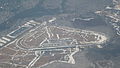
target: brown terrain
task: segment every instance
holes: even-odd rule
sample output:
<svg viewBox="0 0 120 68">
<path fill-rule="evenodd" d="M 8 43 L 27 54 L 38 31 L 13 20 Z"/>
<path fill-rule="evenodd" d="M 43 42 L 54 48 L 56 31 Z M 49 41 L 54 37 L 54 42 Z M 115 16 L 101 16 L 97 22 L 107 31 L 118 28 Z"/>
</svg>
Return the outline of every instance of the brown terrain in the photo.
<svg viewBox="0 0 120 68">
<path fill-rule="evenodd" d="M 30 31 L 26 33 L 21 37 L 17 38 L 14 42 L 12 42 L 6 46 L 1 49 L 0 50 L 0 67 L 3 68 L 19 68 L 17 67 L 24 68 L 26 67 L 31 68 L 40 67 L 50 63 L 59 61 L 64 62 L 68 62 L 70 58 L 71 57 L 66 57 L 67 55 L 69 56 L 75 52 L 76 52 L 76 48 L 69 48 L 63 49 L 59 51 L 55 50 L 56 51 L 50 51 L 42 53 L 42 51 L 32 51 L 33 48 L 41 48 L 45 46 L 43 45 L 46 41 L 47 40 L 51 39 L 55 40 L 66 39 L 71 39 L 72 41 L 65 42 L 65 45 L 69 46 L 70 45 L 77 45 L 75 46 L 90 44 L 98 44 L 103 43 L 106 39 L 107 38 L 103 35 L 92 31 L 81 30 L 79 29 L 75 29 L 67 27 L 47 26 L 43 28 L 40 27 L 36 28 L 32 31 Z M 48 45 L 46 48 L 52 47 Z M 58 47 L 60 46 L 55 46 Z M 62 46 L 64 46 L 63 44 Z M 8 67 L 5 67 L 6 66 Z"/>
</svg>

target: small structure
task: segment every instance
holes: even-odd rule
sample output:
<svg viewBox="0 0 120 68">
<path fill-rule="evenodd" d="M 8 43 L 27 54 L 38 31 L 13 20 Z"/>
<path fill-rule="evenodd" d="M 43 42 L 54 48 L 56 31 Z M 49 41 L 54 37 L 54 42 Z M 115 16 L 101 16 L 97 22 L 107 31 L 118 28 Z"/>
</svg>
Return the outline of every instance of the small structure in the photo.
<svg viewBox="0 0 120 68">
<path fill-rule="evenodd" d="M 1 47 L 5 44 L 2 43 L 0 43 L 0 47 Z"/>
<path fill-rule="evenodd" d="M 7 41 L 0 39 L 0 42 L 6 44 L 7 42 Z"/>
<path fill-rule="evenodd" d="M 2 39 L 7 41 L 11 41 L 9 38 L 3 37 L 2 38 Z"/>
</svg>

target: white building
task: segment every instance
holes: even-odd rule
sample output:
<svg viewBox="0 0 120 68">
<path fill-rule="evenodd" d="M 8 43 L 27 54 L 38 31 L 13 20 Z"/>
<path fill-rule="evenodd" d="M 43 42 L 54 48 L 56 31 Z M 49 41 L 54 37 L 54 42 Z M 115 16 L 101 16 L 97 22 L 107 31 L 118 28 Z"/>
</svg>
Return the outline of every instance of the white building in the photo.
<svg viewBox="0 0 120 68">
<path fill-rule="evenodd" d="M 10 41 L 10 39 L 5 37 L 2 37 L 3 40 Z"/>
<path fill-rule="evenodd" d="M 6 44 L 7 42 L 7 41 L 0 39 L 0 42 Z"/>
<path fill-rule="evenodd" d="M 1 43 L 0 42 L 0 46 L 3 46 L 5 44 Z"/>
</svg>

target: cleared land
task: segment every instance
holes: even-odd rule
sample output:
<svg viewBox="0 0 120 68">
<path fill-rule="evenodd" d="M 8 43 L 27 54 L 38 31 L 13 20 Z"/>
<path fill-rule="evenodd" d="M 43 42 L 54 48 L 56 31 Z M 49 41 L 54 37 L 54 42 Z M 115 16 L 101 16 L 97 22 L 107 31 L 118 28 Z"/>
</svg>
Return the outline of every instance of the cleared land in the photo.
<svg viewBox="0 0 120 68">
<path fill-rule="evenodd" d="M 8 44 L 4 47 L 0 49 L 0 60 L 0 64 L 6 65 L 6 63 L 9 67 L 13 66 L 13 68 L 17 68 L 19 66 L 23 68 L 26 67 L 30 68 L 33 67 L 40 67 L 46 65 L 50 63 L 57 62 L 63 62 L 68 63 L 75 64 L 75 59 L 74 61 L 73 55 L 79 51 L 81 47 L 82 48 L 88 46 L 104 43 L 107 39 L 106 36 L 100 33 L 95 32 L 91 31 L 76 29 L 68 27 L 59 26 L 53 26 L 47 25 L 44 23 L 40 25 L 35 27 L 35 28 L 30 30 L 27 32 L 22 36 L 18 38 L 14 41 L 9 44 Z"/>
</svg>

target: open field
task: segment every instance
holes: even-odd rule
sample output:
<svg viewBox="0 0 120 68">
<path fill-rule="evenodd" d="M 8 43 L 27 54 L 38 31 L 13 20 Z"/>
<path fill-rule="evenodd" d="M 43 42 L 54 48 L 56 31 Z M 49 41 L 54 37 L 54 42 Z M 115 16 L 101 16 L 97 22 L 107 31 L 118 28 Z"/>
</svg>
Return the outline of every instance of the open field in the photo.
<svg viewBox="0 0 120 68">
<path fill-rule="evenodd" d="M 16 32 L 19 32 L 19 29 L 9 34 L 9 37 L 13 38 L 14 40 L 10 43 L 0 49 L 0 60 L 1 58 L 0 63 L 4 64 L 7 63 L 8 63 L 9 66 L 14 66 L 15 64 L 16 68 L 18 66 L 31 68 L 32 67 L 39 67 L 44 66 L 51 63 L 56 62 L 61 62 L 75 64 L 75 59 L 74 61 L 73 55 L 79 51 L 80 51 L 80 49 L 87 46 L 88 47 L 94 45 L 100 44 L 105 42 L 107 39 L 105 35 L 101 33 L 96 33 L 98 32 L 84 30 L 78 29 L 62 26 L 55 26 L 47 25 L 45 21 L 44 23 L 40 24 L 39 24 L 32 29 L 30 29 L 25 32 L 21 35 L 16 37 Z M 5 37 L 3 37 L 4 40 L 9 41 L 10 41 L 9 38 Z M 10 34 L 15 34 L 15 39 L 13 35 L 12 37 Z M 33 20 L 32 22 L 34 22 Z M 3 41 L 2 39 L 1 41 Z"/>
</svg>

